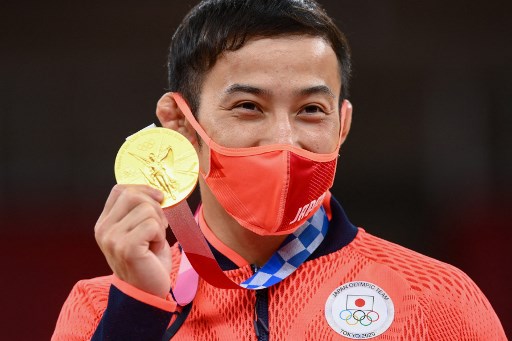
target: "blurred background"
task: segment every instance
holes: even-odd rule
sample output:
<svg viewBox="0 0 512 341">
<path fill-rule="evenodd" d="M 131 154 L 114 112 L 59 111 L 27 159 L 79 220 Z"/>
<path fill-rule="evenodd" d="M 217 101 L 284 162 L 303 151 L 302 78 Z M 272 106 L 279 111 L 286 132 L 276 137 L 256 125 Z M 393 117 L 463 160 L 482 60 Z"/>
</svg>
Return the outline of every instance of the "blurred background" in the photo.
<svg viewBox="0 0 512 341">
<path fill-rule="evenodd" d="M 342 150 L 334 192 L 354 224 L 361 226 L 371 233 L 459 267 L 471 276 L 489 298 L 507 331 L 511 335 L 510 251 L 512 210 L 512 61 L 511 26 L 512 2 L 503 0 L 473 1 L 322 1 L 348 37 L 353 50 L 354 74 L 350 97 L 355 109 L 351 135 Z M 125 137 L 154 121 L 155 104 L 166 88 L 166 52 L 173 30 L 196 1 L 125 1 L 121 2 L 27 1 L 0 4 L 0 264 L 2 340 L 49 340 L 62 304 L 77 280 L 111 273 L 94 240 L 93 227 L 114 182 L 113 167 L 115 156 Z"/>
</svg>

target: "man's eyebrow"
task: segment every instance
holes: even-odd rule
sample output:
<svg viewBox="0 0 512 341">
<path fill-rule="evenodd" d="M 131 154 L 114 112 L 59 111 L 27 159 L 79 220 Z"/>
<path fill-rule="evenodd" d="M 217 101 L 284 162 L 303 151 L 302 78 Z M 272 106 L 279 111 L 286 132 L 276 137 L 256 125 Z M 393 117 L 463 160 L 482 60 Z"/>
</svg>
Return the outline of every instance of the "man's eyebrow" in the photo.
<svg viewBox="0 0 512 341">
<path fill-rule="evenodd" d="M 298 91 L 298 94 L 305 96 L 320 93 L 326 94 L 333 98 L 337 98 L 336 97 L 329 87 L 325 85 L 317 85 L 319 86 L 315 86 L 302 89 Z"/>
<path fill-rule="evenodd" d="M 229 86 L 224 92 L 225 94 L 242 93 L 247 93 L 256 95 L 260 95 L 269 96 L 272 94 L 270 90 L 260 88 L 245 84 L 236 83 Z M 304 96 L 321 93 L 321 94 L 325 94 L 333 98 L 337 98 L 336 97 L 329 87 L 325 85 L 319 85 L 315 86 L 309 87 L 297 90 L 296 93 L 302 96 Z"/>
<path fill-rule="evenodd" d="M 231 94 L 239 92 L 244 93 L 248 93 L 256 95 L 261 95 L 270 96 L 271 92 L 269 90 L 263 89 L 249 85 L 236 83 L 231 85 L 223 92 L 226 94 Z"/>
</svg>

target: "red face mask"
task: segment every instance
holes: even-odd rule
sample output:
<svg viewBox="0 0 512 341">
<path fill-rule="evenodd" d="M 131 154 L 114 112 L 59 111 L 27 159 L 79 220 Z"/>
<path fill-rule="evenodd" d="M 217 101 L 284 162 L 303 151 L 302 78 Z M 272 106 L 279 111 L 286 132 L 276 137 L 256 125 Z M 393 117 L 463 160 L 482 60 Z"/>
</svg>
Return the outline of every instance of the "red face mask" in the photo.
<svg viewBox="0 0 512 341">
<path fill-rule="evenodd" d="M 292 233 L 314 214 L 321 204 L 326 193 L 333 184 L 340 145 L 342 127 L 340 131 L 340 138 L 337 148 L 329 154 L 318 154 L 290 145 L 282 144 L 243 148 L 229 148 L 218 145 L 205 132 L 194 117 L 184 99 L 178 93 L 172 93 L 173 97 L 189 122 L 210 149 L 208 173 L 200 171 L 205 182 L 224 209 L 242 226 L 260 235 L 279 235 Z M 341 111 L 346 112 L 346 104 Z"/>
</svg>

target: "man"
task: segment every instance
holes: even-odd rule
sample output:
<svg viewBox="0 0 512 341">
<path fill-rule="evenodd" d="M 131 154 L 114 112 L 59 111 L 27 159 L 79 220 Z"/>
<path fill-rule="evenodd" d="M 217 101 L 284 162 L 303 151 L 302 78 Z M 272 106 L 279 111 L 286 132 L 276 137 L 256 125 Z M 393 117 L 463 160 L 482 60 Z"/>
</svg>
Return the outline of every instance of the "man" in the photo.
<svg viewBox="0 0 512 341">
<path fill-rule="evenodd" d="M 371 338 L 378 340 L 505 340 L 504 332 L 490 304 L 473 282 L 460 270 L 375 237 L 352 225 L 328 190 L 332 184 L 339 147 L 345 140 L 350 128 L 352 108 L 347 99 L 350 70 L 349 48 L 345 38 L 315 1 L 212 0 L 202 2 L 189 13 L 173 36 L 169 57 L 170 93 L 163 95 L 157 106 L 157 116 L 162 126 L 179 132 L 192 143 L 199 157 L 202 206 L 196 214 L 199 225 L 220 267 L 238 289 L 221 289 L 200 278 L 196 292 L 193 283 L 188 288 L 192 293 L 192 303 L 184 302 L 176 293 L 186 255 L 178 245 L 170 246 L 164 237 L 169 221 L 160 206 L 163 196 L 160 191 L 144 186 L 115 186 L 95 227 L 96 239 L 114 275 L 79 282 L 73 289 L 61 312 L 52 340 L 269 340 L 334 340 Z"/>
</svg>

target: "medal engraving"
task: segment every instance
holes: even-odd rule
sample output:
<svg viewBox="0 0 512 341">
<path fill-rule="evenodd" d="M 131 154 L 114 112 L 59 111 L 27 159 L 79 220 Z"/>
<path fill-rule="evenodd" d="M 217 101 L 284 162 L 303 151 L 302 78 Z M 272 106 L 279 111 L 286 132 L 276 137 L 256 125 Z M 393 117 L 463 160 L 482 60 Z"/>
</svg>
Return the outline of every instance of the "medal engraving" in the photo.
<svg viewBox="0 0 512 341">
<path fill-rule="evenodd" d="M 118 184 L 146 184 L 163 192 L 165 197 L 161 205 L 165 207 L 171 206 L 187 198 L 196 186 L 198 174 L 198 158 L 195 150 L 188 140 L 176 131 L 163 128 L 151 128 L 139 132 L 131 136 L 124 142 L 117 155 L 115 163 L 115 174 Z"/>
</svg>

